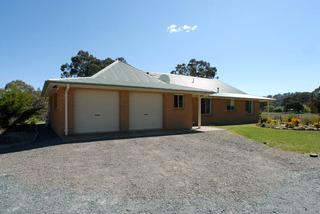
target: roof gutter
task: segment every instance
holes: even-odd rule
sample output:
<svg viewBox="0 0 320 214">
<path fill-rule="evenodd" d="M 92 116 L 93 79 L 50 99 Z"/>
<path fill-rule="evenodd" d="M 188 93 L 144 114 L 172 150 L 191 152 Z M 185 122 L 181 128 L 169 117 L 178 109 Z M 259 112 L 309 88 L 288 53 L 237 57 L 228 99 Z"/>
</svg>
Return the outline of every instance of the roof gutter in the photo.
<svg viewBox="0 0 320 214">
<path fill-rule="evenodd" d="M 167 89 L 157 88 L 147 87 L 129 86 L 109 85 L 102 84 L 86 83 L 80 83 L 74 82 L 66 83 L 64 82 L 47 80 L 45 83 L 45 84 L 42 91 L 42 96 L 46 96 L 46 94 L 49 83 L 54 83 L 58 85 L 65 86 L 66 84 L 70 85 L 89 86 L 103 87 L 122 90 L 126 89 L 126 90 L 130 89 L 149 90 L 167 92 L 172 92 L 179 93 L 183 92 L 188 93 L 200 95 L 208 95 L 213 93 L 213 91 L 194 91 L 190 90 L 172 89 Z"/>
<path fill-rule="evenodd" d="M 215 94 L 211 94 L 210 97 L 225 99 L 230 99 L 245 100 L 252 100 L 267 101 L 273 101 L 277 100 L 273 98 L 263 98 L 255 97 L 257 98 L 253 97 L 239 97 L 224 95 L 226 96 L 216 96 Z"/>
</svg>

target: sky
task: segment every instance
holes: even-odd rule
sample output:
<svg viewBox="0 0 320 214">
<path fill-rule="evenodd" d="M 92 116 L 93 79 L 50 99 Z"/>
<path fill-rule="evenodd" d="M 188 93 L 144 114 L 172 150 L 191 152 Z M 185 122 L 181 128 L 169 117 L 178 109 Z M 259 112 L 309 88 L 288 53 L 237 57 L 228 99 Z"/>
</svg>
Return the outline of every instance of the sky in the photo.
<svg viewBox="0 0 320 214">
<path fill-rule="evenodd" d="M 220 80 L 251 94 L 264 95 L 300 91 L 311 91 L 320 86 L 320 1 L 314 0 L 264 0 L 241 1 L 235 0 L 220 1 L 212 0 L 170 0 L 153 1 L 147 0 L 126 1 L 86 0 L 69 1 L 55 0 L 0 0 L 0 87 L 13 80 L 20 79 L 38 88 L 42 88 L 45 79 L 60 77 L 60 66 L 65 63 L 80 50 L 84 50 L 99 58 L 115 57 L 124 57 L 128 63 L 142 70 L 160 72 L 171 72 L 178 63 L 186 63 L 192 58 L 206 60 L 218 69 L 218 75 Z"/>
</svg>

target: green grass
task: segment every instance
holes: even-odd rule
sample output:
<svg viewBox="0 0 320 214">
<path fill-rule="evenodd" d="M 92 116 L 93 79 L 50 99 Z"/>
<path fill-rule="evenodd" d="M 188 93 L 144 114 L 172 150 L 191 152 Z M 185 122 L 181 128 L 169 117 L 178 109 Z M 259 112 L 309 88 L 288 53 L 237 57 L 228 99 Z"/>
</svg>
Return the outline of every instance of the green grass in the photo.
<svg viewBox="0 0 320 214">
<path fill-rule="evenodd" d="M 281 130 L 266 128 L 262 128 L 257 126 L 253 124 L 247 125 L 237 125 L 219 126 L 219 127 L 230 131 L 248 138 L 261 143 L 266 142 L 267 145 L 287 151 L 299 152 L 300 153 L 320 152 L 320 131 L 305 131 L 285 130 Z"/>
</svg>

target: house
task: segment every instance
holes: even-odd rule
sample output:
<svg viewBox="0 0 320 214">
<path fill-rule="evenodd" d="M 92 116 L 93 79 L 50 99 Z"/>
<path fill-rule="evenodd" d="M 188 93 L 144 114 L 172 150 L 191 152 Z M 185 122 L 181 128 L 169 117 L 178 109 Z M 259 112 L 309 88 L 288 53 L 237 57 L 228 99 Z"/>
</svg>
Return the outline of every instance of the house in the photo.
<svg viewBox="0 0 320 214">
<path fill-rule="evenodd" d="M 258 122 L 260 110 L 260 102 L 267 104 L 274 99 L 258 96 L 248 94 L 217 79 L 213 79 L 171 74 L 155 74 L 157 73 L 151 75 L 156 77 L 167 83 L 197 88 L 215 92 L 207 96 L 202 97 L 201 102 L 201 120 L 203 125 L 213 125 L 211 124 L 220 125 L 230 124 L 253 123 Z M 198 122 L 198 118 L 197 114 L 198 110 L 197 97 L 192 97 L 193 109 L 193 123 L 195 126 Z"/>
<path fill-rule="evenodd" d="M 60 136 L 71 134 L 136 130 L 159 129 L 190 129 L 193 125 L 210 124 L 219 124 L 253 122 L 257 121 L 260 108 L 258 103 L 269 101 L 268 98 L 249 95 L 218 80 L 167 74 L 156 74 L 142 71 L 132 66 L 117 60 L 91 77 L 52 79 L 45 81 L 41 95 L 49 97 L 49 122 L 53 130 Z"/>
</svg>

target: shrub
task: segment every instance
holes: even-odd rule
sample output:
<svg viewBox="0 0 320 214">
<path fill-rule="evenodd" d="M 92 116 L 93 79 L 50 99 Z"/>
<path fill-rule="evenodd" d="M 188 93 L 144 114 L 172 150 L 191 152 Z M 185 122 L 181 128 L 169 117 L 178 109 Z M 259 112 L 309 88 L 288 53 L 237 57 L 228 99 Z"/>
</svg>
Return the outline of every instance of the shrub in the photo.
<svg viewBox="0 0 320 214">
<path fill-rule="evenodd" d="M 299 125 L 301 120 L 299 118 L 295 117 L 294 116 L 291 120 L 292 125 L 297 126 Z"/>
<path fill-rule="evenodd" d="M 308 126 L 312 125 L 319 128 L 320 130 L 320 115 L 312 114 L 311 113 L 299 114 L 272 113 L 268 113 L 264 112 L 265 113 L 262 113 L 260 118 L 259 123 L 260 126 L 269 127 L 273 127 L 276 125 L 283 125 L 287 128 L 293 128 L 300 125 Z"/>
<path fill-rule="evenodd" d="M 288 122 L 285 124 L 286 128 L 294 128 L 295 125 L 291 122 Z"/>
<path fill-rule="evenodd" d="M 302 117 L 301 120 L 301 124 L 304 125 L 308 126 L 308 125 L 312 124 L 312 118 L 308 117 Z"/>
<path fill-rule="evenodd" d="M 268 124 L 272 124 L 273 119 L 271 117 L 267 117 L 266 122 Z"/>
<path fill-rule="evenodd" d="M 0 127 L 5 128 L 17 124 L 24 122 L 31 117 L 38 114 L 40 110 L 44 108 L 45 104 L 44 99 L 40 97 L 40 94 L 33 89 L 33 87 L 26 84 L 21 81 L 14 81 L 6 85 L 5 90 L 0 91 Z"/>
<path fill-rule="evenodd" d="M 268 119 L 268 117 L 263 117 L 263 115 L 260 119 L 260 122 L 258 123 L 267 123 Z"/>
<path fill-rule="evenodd" d="M 314 126 L 318 129 L 320 128 L 320 116 L 317 116 L 313 118 L 313 122 Z"/>
<path fill-rule="evenodd" d="M 1 92 L 0 97 L 0 126 L 3 128 L 7 127 L 15 123 L 16 120 L 18 120 L 22 114 L 30 108 L 31 104 L 31 97 L 27 92 L 19 90 L 17 87 L 13 86 L 8 89 Z"/>
<path fill-rule="evenodd" d="M 283 108 L 281 107 L 276 107 L 272 110 L 275 112 L 280 112 L 278 113 L 283 112 Z"/>
<path fill-rule="evenodd" d="M 38 115 L 35 115 L 25 121 L 26 124 L 35 125 L 36 125 L 36 124 L 41 122 L 41 120 Z"/>
<path fill-rule="evenodd" d="M 307 105 L 303 105 L 304 109 L 304 113 L 311 113 L 311 108 L 308 106 Z"/>
</svg>

